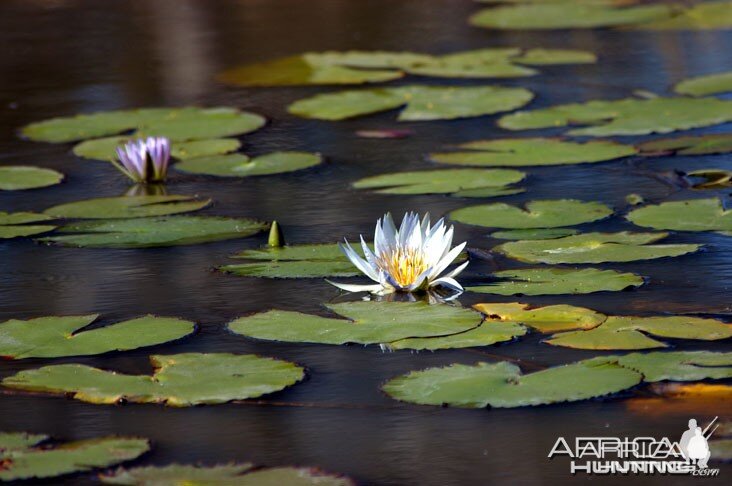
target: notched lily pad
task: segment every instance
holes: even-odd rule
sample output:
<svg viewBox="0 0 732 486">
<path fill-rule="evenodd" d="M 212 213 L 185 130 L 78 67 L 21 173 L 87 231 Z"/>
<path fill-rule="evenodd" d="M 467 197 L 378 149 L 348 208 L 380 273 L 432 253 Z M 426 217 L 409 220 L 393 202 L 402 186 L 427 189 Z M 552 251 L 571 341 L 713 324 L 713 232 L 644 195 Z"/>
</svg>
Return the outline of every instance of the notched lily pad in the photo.
<svg viewBox="0 0 732 486">
<path fill-rule="evenodd" d="M 607 316 L 590 309 L 562 304 L 532 308 L 528 304 L 516 303 L 481 303 L 474 305 L 475 309 L 486 315 L 486 319 L 491 322 L 517 322 L 531 327 L 543 333 L 549 333 L 581 329 L 591 329 L 597 327 L 605 321 Z"/>
<path fill-rule="evenodd" d="M 52 169 L 41 168 L 32 166 L 0 166 L 0 190 L 6 190 L 11 191 L 33 189 L 51 186 L 59 183 L 63 180 L 64 175 Z"/>
<path fill-rule="evenodd" d="M 529 202 L 522 208 L 503 203 L 497 203 L 461 208 L 450 213 L 450 218 L 455 221 L 467 224 L 495 228 L 519 229 L 536 228 L 552 228 L 570 226 L 586 223 L 602 219 L 613 213 L 611 208 L 599 202 L 587 202 L 570 199 L 560 199 L 558 200 L 538 200 Z"/>
<path fill-rule="evenodd" d="M 676 381 L 695 381 L 709 379 L 725 379 L 732 378 L 732 352 L 722 353 L 704 351 L 681 351 L 673 352 L 633 353 L 616 357 L 619 364 L 624 367 L 637 371 L 643 375 L 646 382 L 654 382 L 667 380 Z"/>
<path fill-rule="evenodd" d="M 502 342 L 510 341 L 527 333 L 527 328 L 515 322 L 484 322 L 478 327 L 464 332 L 442 337 L 418 338 L 410 338 L 396 341 L 388 344 L 388 348 L 394 350 L 402 349 L 425 350 L 451 349 L 487 346 Z"/>
<path fill-rule="evenodd" d="M 702 155 L 727 153 L 732 152 L 732 134 L 728 133 L 715 134 L 696 136 L 685 136 L 647 141 L 642 143 L 637 146 L 641 155 L 649 156 L 674 154 L 681 155 Z"/>
<path fill-rule="evenodd" d="M 149 358 L 155 370 L 153 375 L 128 375 L 77 364 L 54 365 L 22 371 L 3 380 L 2 386 L 18 390 L 66 395 L 81 401 L 98 404 L 114 404 L 123 401 L 135 403 L 156 403 L 176 407 L 181 407 L 204 404 L 217 404 L 252 398 L 279 391 L 302 380 L 304 376 L 304 370 L 295 364 L 285 361 L 251 355 L 240 355 L 221 353 L 186 353 L 174 355 L 154 355 Z"/>
<path fill-rule="evenodd" d="M 673 244 L 653 245 L 649 244 L 665 238 L 668 233 L 639 233 L 621 232 L 617 233 L 587 233 L 548 240 L 526 240 L 503 243 L 492 250 L 523 262 L 554 264 L 619 262 L 626 262 L 679 256 L 697 251 L 701 245 L 693 244 Z"/>
<path fill-rule="evenodd" d="M 435 153 L 430 155 L 431 160 L 441 163 L 469 166 L 505 166 L 509 167 L 560 165 L 603 162 L 633 155 L 637 152 L 634 147 L 610 141 L 573 142 L 555 138 L 515 138 L 513 139 L 502 139 L 482 140 L 461 144 L 456 147 L 462 151 Z"/>
<path fill-rule="evenodd" d="M 197 199 L 191 196 L 167 195 L 151 195 L 149 196 L 127 196 L 92 199 L 73 202 L 55 206 L 43 212 L 47 215 L 58 218 L 75 219 L 101 219 L 134 218 L 161 216 L 194 211 L 204 208 L 211 203 L 211 199 Z"/>
<path fill-rule="evenodd" d="M 574 269 L 556 268 L 531 268 L 523 269 L 499 271 L 491 274 L 496 280 L 486 284 L 475 286 L 469 286 L 465 289 L 473 292 L 503 295 L 547 295 L 570 294 L 584 294 L 605 291 L 620 291 L 639 286 L 644 283 L 643 278 L 637 274 L 591 268 Z"/>
<path fill-rule="evenodd" d="M 0 481 L 9 481 L 29 479 L 52 478 L 72 473 L 89 471 L 94 469 L 107 467 L 137 458 L 151 448 L 148 439 L 135 438 L 113 437 L 86 440 L 50 445 L 46 443 L 48 437 L 44 435 L 34 435 L 23 433 L 0 433 Z"/>
<path fill-rule="evenodd" d="M 82 316 L 44 317 L 25 320 L 11 319 L 0 324 L 0 356 L 13 359 L 36 358 L 48 358 L 102 354 L 111 351 L 122 351 L 160 344 L 182 338 L 194 332 L 196 324 L 184 320 L 150 315 L 94 329 L 84 329 L 98 319 L 97 314 Z"/>
<path fill-rule="evenodd" d="M 57 226 L 45 224 L 28 224 L 33 223 L 46 222 L 53 219 L 51 216 L 27 212 L 10 213 L 0 212 L 0 239 L 7 239 L 44 233 L 54 230 Z"/>
<path fill-rule="evenodd" d="M 570 130 L 568 134 L 578 136 L 644 135 L 654 133 L 664 133 L 714 125 L 732 121 L 732 102 L 713 98 L 659 98 L 650 99 L 625 99 L 609 101 L 596 100 L 583 103 L 575 103 L 528 111 L 521 111 L 501 117 L 498 122 L 500 127 L 511 130 L 520 130 L 544 128 L 554 128 L 577 125 L 589 125 L 589 127 Z"/>
<path fill-rule="evenodd" d="M 439 170 L 404 172 L 379 175 L 365 178 L 353 183 L 353 187 L 359 189 L 376 189 L 376 193 L 387 194 L 450 194 L 460 197 L 488 197 L 514 194 L 523 190 L 509 186 L 524 179 L 525 173 L 513 170 L 489 169 L 455 169 L 453 170 Z"/>
<path fill-rule="evenodd" d="M 489 235 L 493 238 L 508 240 L 543 240 L 559 238 L 578 234 L 580 231 L 569 228 L 551 228 L 545 229 L 540 228 L 536 229 L 520 229 L 500 231 L 494 232 Z"/>
<path fill-rule="evenodd" d="M 233 154 L 204 157 L 191 158 L 175 164 L 176 169 L 183 172 L 224 177 L 245 177 L 286 173 L 305 169 L 318 165 L 322 162 L 322 158 L 319 154 L 303 152 L 275 152 L 268 154 L 251 158 L 243 154 Z"/>
<path fill-rule="evenodd" d="M 192 158 L 224 154 L 238 150 L 242 145 L 237 139 L 221 138 L 175 142 L 171 144 L 171 157 L 181 160 Z M 124 136 L 118 136 L 87 140 L 76 145 L 73 150 L 74 154 L 83 158 L 106 161 L 117 159 L 116 148 L 134 139 L 134 137 Z"/>
<path fill-rule="evenodd" d="M 649 205 L 633 210 L 627 215 L 627 219 L 639 226 L 678 231 L 732 231 L 732 211 L 726 210 L 723 205 L 721 200 L 716 198 L 707 199 L 700 199 L 666 202 L 656 205 Z"/>
<path fill-rule="evenodd" d="M 307 118 L 336 121 L 395 109 L 407 105 L 398 117 L 398 121 L 423 121 L 453 119 L 486 115 L 514 109 L 525 105 L 534 97 L 527 89 L 493 86 L 455 87 L 414 85 L 400 87 L 345 91 L 318 95 L 296 101 L 287 108 L 290 113 Z"/>
<path fill-rule="evenodd" d="M 93 221 L 84 221 L 63 226 L 58 234 L 38 239 L 42 242 L 57 244 L 62 246 L 96 248 L 138 248 L 186 245 L 241 238 L 253 235 L 268 228 L 269 225 L 252 219 L 215 217 L 175 216 Z"/>
</svg>

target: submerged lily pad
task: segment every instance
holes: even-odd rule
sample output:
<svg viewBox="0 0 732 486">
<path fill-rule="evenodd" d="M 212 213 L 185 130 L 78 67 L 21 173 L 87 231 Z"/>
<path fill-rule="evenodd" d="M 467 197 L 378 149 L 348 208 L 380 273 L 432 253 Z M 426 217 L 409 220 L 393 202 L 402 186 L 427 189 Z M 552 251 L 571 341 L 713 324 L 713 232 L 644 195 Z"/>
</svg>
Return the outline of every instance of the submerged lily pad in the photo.
<svg viewBox="0 0 732 486">
<path fill-rule="evenodd" d="M 634 147 L 610 141 L 593 141 L 582 143 L 553 138 L 518 138 L 514 139 L 499 139 L 475 141 L 459 145 L 458 148 L 468 150 L 455 152 L 435 153 L 430 155 L 431 160 L 441 163 L 471 166 L 535 166 L 558 165 L 602 162 L 629 156 L 637 153 Z"/>
<path fill-rule="evenodd" d="M 240 219 L 217 217 L 174 216 L 170 217 L 142 218 L 94 221 L 84 221 L 66 225 L 60 228 L 58 234 L 39 239 L 39 241 L 74 247 L 103 248 L 138 248 L 186 245 L 241 238 L 253 235 L 268 228 L 268 224 L 249 219 Z"/>
<path fill-rule="evenodd" d="M 531 30 L 593 28 L 633 25 L 663 19 L 669 18 L 673 11 L 671 7 L 666 5 L 648 5 L 624 7 L 620 8 L 600 3 L 585 3 L 581 4 L 571 1 L 566 2 L 531 3 L 501 6 L 484 9 L 471 16 L 469 20 L 470 24 L 479 27 L 509 30 Z"/>
<path fill-rule="evenodd" d="M 674 88 L 674 91 L 680 94 L 695 96 L 704 96 L 729 92 L 732 92 L 732 71 L 696 77 L 679 82 Z M 729 7 L 732 8 L 732 2 Z"/>
<path fill-rule="evenodd" d="M 492 322 L 517 322 L 531 327 L 543 333 L 549 333 L 581 329 L 591 329 L 597 327 L 606 320 L 607 316 L 590 309 L 568 305 L 551 305 L 542 307 L 532 308 L 527 304 L 517 303 L 481 303 L 475 305 L 474 308 L 487 316 L 486 319 Z"/>
<path fill-rule="evenodd" d="M 273 310 L 237 319 L 229 324 L 229 330 L 250 338 L 288 342 L 330 344 L 342 344 L 351 343 L 366 344 L 389 343 L 406 338 L 444 336 L 466 331 L 480 325 L 481 320 L 480 315 L 471 310 L 445 305 L 430 305 L 424 302 L 349 302 L 325 306 L 331 311 L 347 318 L 332 318 L 287 311 Z"/>
<path fill-rule="evenodd" d="M 477 286 L 470 286 L 465 289 L 473 292 L 503 295 L 547 295 L 570 294 L 584 294 L 605 291 L 620 291 L 641 285 L 645 282 L 639 275 L 595 268 L 572 269 L 558 268 L 531 268 L 527 269 L 508 270 L 496 272 L 491 275 L 499 280 Z"/>
<path fill-rule="evenodd" d="M 10 213 L 0 212 L 0 239 L 8 239 L 17 237 L 34 235 L 52 231 L 56 226 L 44 224 L 43 225 L 35 224 L 28 224 L 48 221 L 53 219 L 51 216 L 27 212 Z"/>
<path fill-rule="evenodd" d="M 700 199 L 666 202 L 656 205 L 645 206 L 634 210 L 627 215 L 627 219 L 639 226 L 649 227 L 657 229 L 662 229 L 682 231 L 732 231 L 732 211 L 726 210 L 719 199 L 715 198 L 708 199 Z"/>
<path fill-rule="evenodd" d="M 540 228 L 536 229 L 520 229 L 500 231 L 495 232 L 490 235 L 492 238 L 508 240 L 543 240 L 559 238 L 578 234 L 580 231 L 569 228 L 551 228 L 545 229 Z"/>
<path fill-rule="evenodd" d="M 199 210 L 211 203 L 210 199 L 197 199 L 191 196 L 167 195 L 152 195 L 148 196 L 127 196 L 92 199 L 73 202 L 55 206 L 43 212 L 47 215 L 58 218 L 77 219 L 101 219 L 138 218 L 169 215 Z"/>
<path fill-rule="evenodd" d="M 211 175 L 225 177 L 244 177 L 277 174 L 296 171 L 312 167 L 321 163 L 322 159 L 319 154 L 303 152 L 274 152 L 269 154 L 251 158 L 243 154 L 233 154 L 205 157 L 190 158 L 178 163 L 174 167 L 182 172 Z"/>
<path fill-rule="evenodd" d="M 38 478 L 51 478 L 71 473 L 89 471 L 94 469 L 107 467 L 137 458 L 151 448 L 147 439 L 134 438 L 112 437 L 78 441 L 49 446 L 44 442 L 49 438 L 44 435 L 33 435 L 22 433 L 0 433 L 0 481 L 9 481 Z"/>
<path fill-rule="evenodd" d="M 584 103 L 575 103 L 528 111 L 521 111 L 504 116 L 497 121 L 500 127 L 511 130 L 521 130 L 543 128 L 554 128 L 575 125 L 590 125 L 589 127 L 570 130 L 567 134 L 581 136 L 642 135 L 654 133 L 664 133 L 714 125 L 732 121 L 732 102 L 713 98 L 659 98 L 650 99 L 625 99 L 609 101 L 591 101 Z"/>
<path fill-rule="evenodd" d="M 223 154 L 236 151 L 242 144 L 236 139 L 222 138 L 220 139 L 209 139 L 174 142 L 171 146 L 171 156 L 179 160 Z M 104 161 L 117 159 L 116 148 L 134 139 L 134 137 L 124 136 L 117 136 L 88 140 L 77 144 L 73 150 L 74 154 L 80 157 Z"/>
<path fill-rule="evenodd" d="M 524 179 L 525 173 L 513 170 L 489 169 L 456 169 L 454 170 L 438 170 L 406 172 L 386 174 L 364 178 L 353 183 L 353 187 L 359 189 L 378 189 L 374 192 L 385 194 L 452 194 L 456 196 L 472 195 L 483 190 L 492 191 L 496 195 L 504 195 L 513 194 L 521 189 L 507 187 Z"/>
<path fill-rule="evenodd" d="M 732 134 L 727 133 L 696 136 L 685 136 L 648 141 L 640 144 L 637 147 L 642 155 L 665 155 L 671 153 L 679 155 L 701 155 L 727 153 L 732 152 Z"/>
<path fill-rule="evenodd" d="M 0 323 L 0 356 L 13 359 L 36 358 L 47 358 L 101 354 L 111 351 L 122 351 L 160 344 L 181 338 L 192 333 L 195 328 L 194 323 L 176 318 L 159 317 L 150 315 L 98 328 L 83 330 L 98 318 L 98 313 L 86 316 L 44 317 L 25 320 L 10 320 Z"/>
<path fill-rule="evenodd" d="M 208 139 L 245 134 L 256 130 L 264 126 L 266 120 L 258 115 L 227 107 L 207 108 L 187 107 L 183 108 L 148 108 L 144 109 L 111 111 L 51 119 L 26 125 L 21 131 L 22 135 L 32 140 L 57 143 L 68 142 L 115 135 L 134 130 L 130 137 L 137 138 L 144 136 L 164 136 L 175 142 Z"/>
<path fill-rule="evenodd" d="M 723 379 L 732 378 L 732 352 L 720 353 L 705 351 L 685 351 L 678 352 L 633 353 L 616 357 L 618 363 L 622 366 L 642 373 L 646 382 L 654 382 L 666 380 L 677 381 L 695 381 L 707 379 Z"/>
<path fill-rule="evenodd" d="M 654 30 L 707 30 L 728 29 L 732 28 L 732 2 L 728 1 L 717 1 L 715 2 L 704 2 L 688 6 L 678 12 L 674 16 L 667 18 L 660 18 L 654 21 L 634 25 L 631 27 L 635 29 Z"/>
<path fill-rule="evenodd" d="M 397 118 L 400 121 L 422 121 L 452 119 L 486 115 L 514 109 L 526 105 L 534 96 L 527 89 L 492 86 L 460 87 L 430 86 L 416 86 L 345 91 L 318 95 L 296 101 L 287 108 L 290 113 L 307 118 L 336 121 L 398 108 L 406 105 Z"/>
<path fill-rule="evenodd" d="M 354 484 L 347 478 L 322 472 L 316 469 L 288 467 L 262 468 L 255 468 L 254 464 L 245 463 L 241 464 L 230 464 L 207 467 L 195 465 L 181 465 L 175 464 L 158 467 L 154 466 L 125 469 L 119 469 L 112 474 L 99 476 L 103 484 L 130 485 L 154 485 L 158 486 L 171 485 L 190 485 L 219 484 L 261 486 L 274 485 L 303 486 L 313 485 L 324 486 L 350 486 Z"/>
<path fill-rule="evenodd" d="M 526 262 L 554 264 L 575 263 L 625 262 L 678 256 L 697 251 L 701 247 L 697 244 L 678 244 L 648 245 L 669 236 L 667 233 L 640 233 L 621 232 L 617 233 L 587 233 L 548 240 L 527 240 L 504 243 L 492 249 L 511 258 Z"/>
<path fill-rule="evenodd" d="M 52 169 L 41 168 L 32 166 L 0 166 L 0 190 L 6 190 L 10 191 L 19 190 L 24 190 L 51 186 L 59 183 L 63 180 L 64 175 Z"/>
<path fill-rule="evenodd" d="M 503 203 L 495 203 L 461 208 L 450 213 L 451 219 L 462 223 L 493 228 L 523 229 L 532 228 L 550 228 L 571 226 L 590 222 L 605 218 L 613 212 L 611 208 L 599 202 L 587 202 L 570 199 L 561 199 L 559 200 L 541 200 L 531 201 L 525 204 L 525 209 Z"/>
<path fill-rule="evenodd" d="M 426 405 L 446 405 L 469 408 L 509 408 L 575 401 L 604 396 L 633 387 L 642 381 L 642 375 L 603 358 L 595 358 L 523 375 L 518 366 L 508 362 L 490 363 L 481 362 L 474 365 L 453 364 L 447 367 L 426 369 L 395 378 L 386 383 L 383 388 L 386 393 L 397 400 Z"/>
<path fill-rule="evenodd" d="M 205 404 L 217 404 L 257 397 L 281 390 L 302 380 L 304 376 L 304 370 L 295 364 L 285 361 L 251 355 L 240 355 L 221 353 L 186 353 L 174 355 L 154 355 L 149 358 L 155 370 L 153 375 L 130 375 L 103 370 L 80 364 L 70 364 L 54 365 L 22 371 L 3 380 L 2 385 L 9 388 L 34 392 L 43 392 L 67 395 L 81 401 L 98 404 L 114 404 L 123 400 L 135 403 L 157 403 L 177 407 Z"/>
</svg>

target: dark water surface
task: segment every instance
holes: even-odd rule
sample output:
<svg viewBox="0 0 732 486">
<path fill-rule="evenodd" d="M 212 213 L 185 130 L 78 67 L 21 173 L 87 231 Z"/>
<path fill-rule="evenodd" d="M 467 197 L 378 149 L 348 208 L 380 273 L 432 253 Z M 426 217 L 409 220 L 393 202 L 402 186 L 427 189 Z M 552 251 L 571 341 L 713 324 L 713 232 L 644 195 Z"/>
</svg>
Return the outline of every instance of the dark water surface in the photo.
<svg viewBox="0 0 732 486">
<path fill-rule="evenodd" d="M 286 175 L 232 180 L 173 173 L 169 193 L 210 195 L 217 202 L 202 213 L 279 220 L 290 243 L 325 242 L 369 232 L 382 212 L 428 211 L 437 216 L 474 201 L 438 196 L 398 197 L 352 191 L 347 185 L 360 177 L 391 171 L 433 167 L 423 156 L 450 143 L 512 135 L 495 127 L 495 116 L 448 122 L 396 124 L 395 111 L 338 123 L 299 119 L 285 113 L 286 103 L 330 88 L 230 89 L 215 82 L 215 74 L 226 67 L 312 50 L 379 49 L 441 53 L 492 46 L 579 48 L 596 51 L 602 58 L 597 65 L 543 67 L 539 76 L 499 82 L 530 88 L 538 94 L 532 108 L 563 102 L 627 97 L 637 88 L 664 94 L 680 78 L 732 68 L 732 32 L 654 33 L 606 31 L 494 32 L 467 27 L 466 18 L 477 6 L 468 0 L 271 1 L 171 0 L 137 1 L 3 0 L 0 11 L 0 164 L 32 164 L 57 169 L 68 175 L 65 184 L 39 190 L 0 194 L 0 211 L 37 210 L 83 198 L 122 195 L 128 182 L 107 164 L 76 159 L 68 146 L 19 141 L 14 132 L 22 124 L 53 116 L 132 107 L 193 104 L 234 106 L 267 115 L 270 126 L 243 138 L 247 154 L 294 149 L 323 152 L 329 163 L 311 170 Z M 78 362 L 128 372 L 149 373 L 148 354 L 192 351 L 254 353 L 296 361 L 308 367 L 309 380 L 259 402 L 179 409 L 150 405 L 96 406 L 67 399 L 16 394 L 0 394 L 0 429 L 42 432 L 66 439 L 122 434 L 150 437 L 155 447 L 137 463 L 250 461 L 266 465 L 311 465 L 347 474 L 365 484 L 553 484 L 588 480 L 569 476 L 567 461 L 549 461 L 546 456 L 557 436 L 680 436 L 690 415 L 704 422 L 715 415 L 732 416 L 730 403 L 713 410 L 687 403 L 678 408 L 656 409 L 625 399 L 508 410 L 462 410 L 404 405 L 391 400 L 378 390 L 383 381 L 411 370 L 451 363 L 516 359 L 530 370 L 590 357 L 596 353 L 549 347 L 534 334 L 512 344 L 475 350 L 383 354 L 377 347 L 300 345 L 254 342 L 226 333 L 225 323 L 238 316 L 273 308 L 322 313 L 321 303 L 338 298 L 338 291 L 320 279 L 283 281 L 238 278 L 209 271 L 236 251 L 264 244 L 265 234 L 248 239 L 187 247 L 139 250 L 64 249 L 37 245 L 27 238 L 0 242 L 0 319 L 99 312 L 110 322 L 148 313 L 179 316 L 200 322 L 200 333 L 179 343 L 101 357 L 0 363 L 0 377 L 49 363 Z M 701 253 L 670 260 L 606 265 L 648 276 L 649 284 L 636 291 L 589 295 L 512 298 L 466 294 L 460 300 L 464 306 L 483 301 L 520 301 L 540 305 L 566 302 L 613 313 L 698 313 L 731 317 L 732 240 L 715 234 L 673 234 L 668 242 L 703 242 L 707 248 Z M 528 169 L 527 193 L 500 199 L 507 202 L 563 197 L 604 201 L 624 211 L 626 194 L 635 192 L 652 201 L 696 196 L 663 183 L 663 173 L 676 169 L 732 168 L 730 155 L 629 160 L 596 165 Z M 368 140 L 355 137 L 355 130 L 398 127 L 417 132 L 407 140 Z M 498 257 L 494 262 L 470 265 L 462 283 L 482 282 L 491 271 L 521 265 Z M 689 484 L 691 477 L 591 478 L 594 483 Z M 457 225 L 458 239 L 485 250 L 496 244 L 480 229 Z M 634 228 L 618 216 L 582 229 L 617 230 Z M 481 82 L 411 78 L 401 83 L 477 84 Z M 729 344 L 706 346 L 677 342 L 678 349 L 729 349 Z M 67 483 L 90 481 L 92 476 L 74 476 Z"/>
</svg>

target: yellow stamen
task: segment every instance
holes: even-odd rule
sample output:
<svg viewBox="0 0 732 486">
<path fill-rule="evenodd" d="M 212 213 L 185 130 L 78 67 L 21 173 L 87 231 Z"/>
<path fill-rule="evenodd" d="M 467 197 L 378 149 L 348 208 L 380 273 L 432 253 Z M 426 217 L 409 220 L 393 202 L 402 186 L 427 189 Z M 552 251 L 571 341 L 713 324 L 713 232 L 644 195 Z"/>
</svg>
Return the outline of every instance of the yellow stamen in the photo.
<svg viewBox="0 0 732 486">
<path fill-rule="evenodd" d="M 382 255 L 379 262 L 380 266 L 387 272 L 398 285 L 405 287 L 415 282 L 416 278 L 424 272 L 428 267 L 426 259 L 421 249 L 405 248 L 397 248 L 393 253 L 386 255 Z"/>
</svg>

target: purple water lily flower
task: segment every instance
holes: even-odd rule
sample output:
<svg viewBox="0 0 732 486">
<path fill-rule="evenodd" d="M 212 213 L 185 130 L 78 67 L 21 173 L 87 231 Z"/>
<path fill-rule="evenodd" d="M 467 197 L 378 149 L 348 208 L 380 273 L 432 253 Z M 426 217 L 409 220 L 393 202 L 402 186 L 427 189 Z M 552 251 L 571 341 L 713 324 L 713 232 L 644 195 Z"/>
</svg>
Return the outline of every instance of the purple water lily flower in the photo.
<svg viewBox="0 0 732 486">
<path fill-rule="evenodd" d="M 135 182 L 161 182 L 166 178 L 170 157 L 170 141 L 164 137 L 150 137 L 131 141 L 117 148 L 118 159 L 115 165 L 126 175 Z"/>
</svg>

